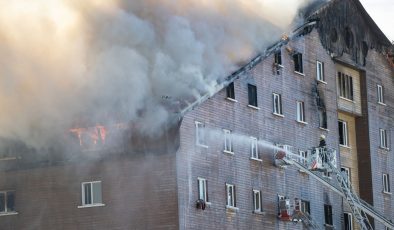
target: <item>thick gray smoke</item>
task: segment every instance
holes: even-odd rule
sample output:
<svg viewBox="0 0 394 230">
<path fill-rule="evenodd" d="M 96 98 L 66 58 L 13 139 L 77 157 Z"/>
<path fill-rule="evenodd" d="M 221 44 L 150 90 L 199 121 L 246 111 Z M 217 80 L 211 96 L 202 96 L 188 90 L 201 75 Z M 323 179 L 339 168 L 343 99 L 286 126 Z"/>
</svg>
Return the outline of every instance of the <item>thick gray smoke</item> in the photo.
<svg viewBox="0 0 394 230">
<path fill-rule="evenodd" d="M 85 1 L 73 0 L 39 0 L 33 1 L 15 0 L 11 1 L 0 0 L 0 137 L 20 139 L 33 146 L 45 145 L 53 137 L 66 132 L 71 126 L 85 126 L 115 122 L 139 121 L 140 129 L 148 133 L 161 128 L 171 115 L 167 105 L 175 106 L 177 101 L 186 98 L 197 98 L 202 94 L 212 91 L 214 85 L 254 55 L 268 46 L 288 30 L 298 11 L 308 1 L 286 0 L 279 1 L 269 0 L 164 0 L 108 1 L 92 0 Z"/>
</svg>

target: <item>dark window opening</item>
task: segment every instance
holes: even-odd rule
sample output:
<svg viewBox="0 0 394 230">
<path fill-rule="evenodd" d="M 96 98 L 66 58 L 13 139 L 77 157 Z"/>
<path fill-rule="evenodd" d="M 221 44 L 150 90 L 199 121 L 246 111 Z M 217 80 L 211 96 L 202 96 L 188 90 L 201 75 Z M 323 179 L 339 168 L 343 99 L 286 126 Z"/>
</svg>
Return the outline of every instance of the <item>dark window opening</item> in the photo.
<svg viewBox="0 0 394 230">
<path fill-rule="evenodd" d="M 338 84 L 339 96 L 350 100 L 353 100 L 353 84 L 352 77 L 343 73 L 339 72 L 338 73 Z"/>
<path fill-rule="evenodd" d="M 353 230 L 352 223 L 352 215 L 349 213 L 344 213 L 344 230 Z"/>
<path fill-rule="evenodd" d="M 275 58 L 275 64 L 278 65 L 282 65 L 282 57 L 280 49 L 277 53 L 276 51 L 274 58 Z"/>
<path fill-rule="evenodd" d="M 305 213 L 311 214 L 310 209 L 310 202 L 305 200 L 302 200 L 301 203 L 301 210 L 304 214 Z"/>
<path fill-rule="evenodd" d="M 248 84 L 248 91 L 249 105 L 256 107 L 258 106 L 257 101 L 257 89 L 255 85 Z"/>
<path fill-rule="evenodd" d="M 325 110 L 321 109 L 320 111 L 319 109 L 319 127 L 325 129 L 327 129 L 327 115 Z"/>
<path fill-rule="evenodd" d="M 325 224 L 333 226 L 331 225 L 333 225 L 332 210 L 332 206 L 330 205 L 324 205 L 324 210 L 325 220 Z"/>
<path fill-rule="evenodd" d="M 293 55 L 293 58 L 295 70 L 296 72 L 303 73 L 303 66 L 302 55 L 301 53 L 297 53 Z"/>
<path fill-rule="evenodd" d="M 227 97 L 228 98 L 235 99 L 235 95 L 234 84 L 233 82 L 229 84 L 226 89 Z"/>
<path fill-rule="evenodd" d="M 14 212 L 15 210 L 14 206 L 15 202 L 14 203 L 15 197 L 15 192 L 13 191 L 6 191 L 4 192 L 0 192 L 0 213 Z"/>
<path fill-rule="evenodd" d="M 354 37 L 352 32 L 350 28 L 347 27 L 345 30 L 345 43 L 347 48 L 349 49 L 353 48 L 354 41 Z"/>
</svg>

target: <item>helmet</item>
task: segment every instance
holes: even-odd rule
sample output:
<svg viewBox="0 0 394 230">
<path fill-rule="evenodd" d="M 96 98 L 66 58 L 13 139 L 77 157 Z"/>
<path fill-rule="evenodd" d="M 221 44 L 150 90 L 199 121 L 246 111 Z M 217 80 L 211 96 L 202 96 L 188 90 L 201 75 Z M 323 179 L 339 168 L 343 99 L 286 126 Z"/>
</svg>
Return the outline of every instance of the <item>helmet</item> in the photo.
<svg viewBox="0 0 394 230">
<path fill-rule="evenodd" d="M 320 135 L 320 139 L 323 140 L 326 138 L 325 135 L 321 134 L 323 135 Z"/>
</svg>

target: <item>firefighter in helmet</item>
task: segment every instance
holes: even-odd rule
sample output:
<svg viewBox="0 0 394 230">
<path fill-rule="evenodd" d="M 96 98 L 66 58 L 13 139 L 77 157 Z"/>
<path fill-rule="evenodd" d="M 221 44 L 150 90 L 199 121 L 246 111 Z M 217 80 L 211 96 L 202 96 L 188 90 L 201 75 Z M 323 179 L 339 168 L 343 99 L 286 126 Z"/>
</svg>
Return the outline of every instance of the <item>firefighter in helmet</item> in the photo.
<svg viewBox="0 0 394 230">
<path fill-rule="evenodd" d="M 325 148 L 326 146 L 326 144 L 325 137 L 326 139 L 325 135 L 322 134 L 320 137 L 319 147 L 321 148 Z"/>
</svg>

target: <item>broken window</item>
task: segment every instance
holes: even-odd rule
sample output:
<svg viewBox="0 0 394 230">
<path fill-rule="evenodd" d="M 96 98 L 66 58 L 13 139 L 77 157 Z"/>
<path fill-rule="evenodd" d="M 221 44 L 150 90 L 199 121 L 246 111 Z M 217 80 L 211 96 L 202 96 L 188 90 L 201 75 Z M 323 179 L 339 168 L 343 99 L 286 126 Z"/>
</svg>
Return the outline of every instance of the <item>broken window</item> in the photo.
<svg viewBox="0 0 394 230">
<path fill-rule="evenodd" d="M 231 131 L 229 130 L 224 129 L 223 132 L 224 130 L 224 152 L 233 153 L 233 148 L 232 144 Z"/>
<path fill-rule="evenodd" d="M 281 95 L 276 93 L 273 93 L 273 113 L 277 115 L 283 115 L 282 108 L 282 104 Z"/>
<path fill-rule="evenodd" d="M 14 204 L 15 202 L 15 192 L 13 191 L 0 191 L 0 214 L 4 213 L 8 213 L 15 212 Z"/>
<path fill-rule="evenodd" d="M 352 77 L 343 73 L 339 72 L 338 73 L 338 89 L 340 97 L 351 100 L 353 100 L 353 84 Z"/>
<path fill-rule="evenodd" d="M 343 146 L 349 146 L 348 139 L 348 135 L 347 122 L 339 120 L 338 122 L 339 134 L 339 144 Z"/>
<path fill-rule="evenodd" d="M 275 65 L 277 65 L 281 66 L 282 64 L 282 59 L 281 50 L 279 50 L 279 51 L 275 53 L 274 60 Z"/>
<path fill-rule="evenodd" d="M 204 124 L 200 122 L 196 121 L 195 123 L 196 129 L 196 145 L 206 147 L 205 131 L 205 124 Z"/>
<path fill-rule="evenodd" d="M 251 137 L 251 158 L 254 159 L 259 159 L 258 148 L 258 143 L 257 138 L 253 137 Z"/>
<path fill-rule="evenodd" d="M 254 212 L 261 212 L 262 210 L 262 206 L 261 191 L 259 190 L 253 190 L 253 202 Z"/>
<path fill-rule="evenodd" d="M 82 206 L 85 206 L 98 205 L 102 204 L 102 196 L 101 181 L 94 181 L 92 182 L 83 182 L 82 185 Z"/>
<path fill-rule="evenodd" d="M 255 85 L 248 84 L 248 91 L 249 105 L 256 107 L 258 107 L 257 100 L 257 89 Z"/>
<path fill-rule="evenodd" d="M 317 79 L 318 81 L 325 82 L 324 71 L 324 63 L 319 61 L 316 62 Z"/>
<path fill-rule="evenodd" d="M 379 129 L 380 141 L 380 147 L 383 148 L 387 149 L 388 147 L 388 140 L 387 131 L 384 129 Z"/>
<path fill-rule="evenodd" d="M 319 127 L 323 129 L 327 129 L 328 125 L 327 127 L 327 115 L 325 110 L 324 109 L 320 109 L 319 112 Z"/>
<path fill-rule="evenodd" d="M 390 193 L 391 189 L 390 191 L 390 183 L 389 174 L 383 174 L 383 192 L 388 193 Z"/>
<path fill-rule="evenodd" d="M 384 104 L 384 100 L 383 87 L 381 85 L 377 85 L 377 93 L 378 103 L 383 104 Z"/>
<path fill-rule="evenodd" d="M 198 199 L 205 200 L 203 201 L 208 202 L 207 184 L 207 180 L 203 178 L 199 178 L 197 179 L 198 181 Z"/>
<path fill-rule="evenodd" d="M 234 82 L 231 82 L 226 88 L 226 90 L 227 98 L 234 99 L 235 99 L 235 95 Z"/>
<path fill-rule="evenodd" d="M 298 101 L 296 102 L 297 106 L 297 121 L 300 122 L 305 122 L 305 115 L 304 102 L 300 101 Z"/>
<path fill-rule="evenodd" d="M 353 230 L 352 219 L 352 214 L 348 213 L 344 213 L 344 230 Z"/>
<path fill-rule="evenodd" d="M 226 196 L 227 194 L 226 205 L 229 207 L 236 207 L 235 189 L 235 186 L 231 184 L 226 184 Z"/>
<path fill-rule="evenodd" d="M 293 59 L 294 63 L 295 71 L 299 73 L 303 73 L 303 66 L 302 55 L 301 53 L 297 53 L 293 55 Z"/>
<path fill-rule="evenodd" d="M 331 225 L 333 225 L 332 210 L 332 206 L 330 205 L 325 204 L 324 207 L 325 223 L 325 224 L 333 226 Z"/>
</svg>

